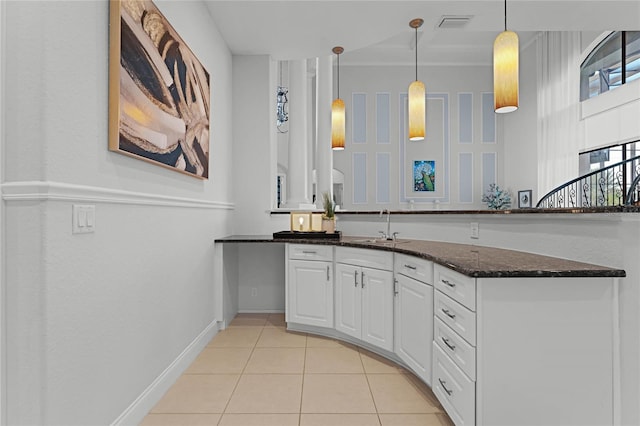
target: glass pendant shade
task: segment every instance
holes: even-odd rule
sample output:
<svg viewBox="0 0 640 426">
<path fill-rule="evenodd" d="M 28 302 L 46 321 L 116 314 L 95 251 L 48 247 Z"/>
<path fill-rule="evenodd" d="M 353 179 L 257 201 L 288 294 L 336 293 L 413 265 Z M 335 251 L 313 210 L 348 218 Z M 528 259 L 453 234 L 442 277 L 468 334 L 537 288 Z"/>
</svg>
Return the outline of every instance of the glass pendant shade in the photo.
<svg viewBox="0 0 640 426">
<path fill-rule="evenodd" d="M 332 127 L 331 131 L 332 147 L 333 150 L 343 150 L 345 147 L 345 105 L 343 99 L 337 98 L 332 102 L 331 123 Z"/>
<path fill-rule="evenodd" d="M 426 91 L 424 83 L 418 80 L 416 80 L 410 84 L 408 91 L 408 99 L 409 135 L 409 139 L 412 141 L 424 140 L 425 136 L 426 112 Z"/>
<path fill-rule="evenodd" d="M 514 111 L 518 108 L 519 96 L 518 79 L 519 81 L 519 45 L 518 36 L 515 32 L 509 31 L 504 31 L 497 36 L 494 42 L 493 58 L 494 60 L 494 108 L 496 113 L 506 113 Z"/>
</svg>

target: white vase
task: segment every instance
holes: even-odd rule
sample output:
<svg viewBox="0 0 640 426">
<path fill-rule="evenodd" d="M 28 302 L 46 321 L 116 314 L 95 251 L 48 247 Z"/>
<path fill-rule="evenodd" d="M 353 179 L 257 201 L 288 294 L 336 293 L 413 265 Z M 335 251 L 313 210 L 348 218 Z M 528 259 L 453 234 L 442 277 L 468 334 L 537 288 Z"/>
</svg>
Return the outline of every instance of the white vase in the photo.
<svg viewBox="0 0 640 426">
<path fill-rule="evenodd" d="M 335 219 L 329 219 L 323 218 L 322 221 L 322 230 L 325 231 L 330 234 L 335 233 Z"/>
</svg>

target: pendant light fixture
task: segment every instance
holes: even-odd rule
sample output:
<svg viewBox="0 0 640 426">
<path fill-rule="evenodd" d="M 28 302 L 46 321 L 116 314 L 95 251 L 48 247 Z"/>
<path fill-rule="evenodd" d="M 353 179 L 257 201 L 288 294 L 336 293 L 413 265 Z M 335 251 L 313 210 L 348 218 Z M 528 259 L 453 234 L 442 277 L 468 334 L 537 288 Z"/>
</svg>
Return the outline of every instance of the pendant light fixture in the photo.
<svg viewBox="0 0 640 426">
<path fill-rule="evenodd" d="M 493 58 L 494 64 L 494 108 L 496 113 L 507 113 L 517 110 L 519 102 L 519 90 L 518 86 L 519 74 L 519 44 L 518 35 L 514 32 L 507 30 L 507 9 L 506 0 L 504 0 L 504 22 L 505 30 L 497 36 L 494 42 Z"/>
<path fill-rule="evenodd" d="M 408 105 L 409 127 L 409 139 L 412 141 L 424 140 L 425 136 L 426 114 L 426 96 L 425 98 L 426 91 L 424 83 L 418 80 L 418 61 L 417 57 L 418 51 L 417 41 L 418 43 L 417 30 L 424 23 L 423 19 L 417 18 L 410 21 L 409 26 L 415 29 L 415 81 L 410 84 L 408 91 Z"/>
<path fill-rule="evenodd" d="M 332 127 L 331 134 L 332 150 L 344 150 L 345 146 L 345 105 L 339 94 L 339 57 L 344 51 L 343 47 L 337 46 L 332 49 L 332 52 L 337 55 L 337 98 L 332 102 L 331 123 Z"/>
</svg>

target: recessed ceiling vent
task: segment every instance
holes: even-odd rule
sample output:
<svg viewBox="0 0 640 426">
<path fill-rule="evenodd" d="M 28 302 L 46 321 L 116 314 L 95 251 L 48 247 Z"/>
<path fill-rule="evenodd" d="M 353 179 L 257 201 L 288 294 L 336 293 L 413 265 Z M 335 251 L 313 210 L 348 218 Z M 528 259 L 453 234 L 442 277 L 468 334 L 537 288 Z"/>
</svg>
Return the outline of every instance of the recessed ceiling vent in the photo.
<svg viewBox="0 0 640 426">
<path fill-rule="evenodd" d="M 446 15 L 441 17 L 439 22 L 437 26 L 438 28 L 449 29 L 459 29 L 465 27 L 470 20 L 474 16 L 468 15 Z"/>
</svg>

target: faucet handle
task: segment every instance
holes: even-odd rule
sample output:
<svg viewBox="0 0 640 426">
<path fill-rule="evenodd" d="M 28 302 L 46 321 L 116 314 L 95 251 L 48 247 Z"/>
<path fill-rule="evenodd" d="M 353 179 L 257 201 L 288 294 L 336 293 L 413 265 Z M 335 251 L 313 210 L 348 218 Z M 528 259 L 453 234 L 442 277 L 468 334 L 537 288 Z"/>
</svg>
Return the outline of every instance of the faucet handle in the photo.
<svg viewBox="0 0 640 426">
<path fill-rule="evenodd" d="M 395 242 L 397 236 L 399 233 L 400 232 L 393 232 L 392 237 L 392 238 Z"/>
<path fill-rule="evenodd" d="M 384 239 L 388 238 L 387 237 L 386 233 L 383 231 L 378 231 L 379 234 L 381 234 L 381 238 Z"/>
</svg>

